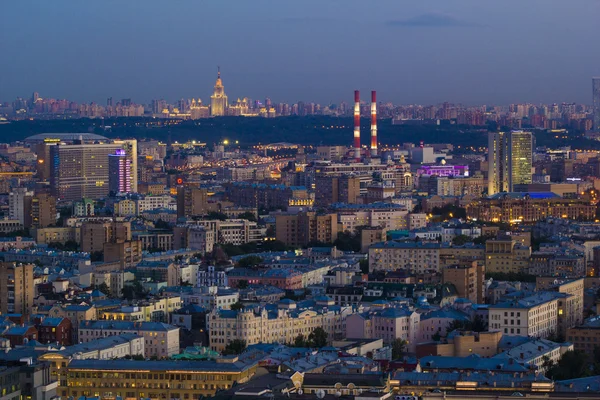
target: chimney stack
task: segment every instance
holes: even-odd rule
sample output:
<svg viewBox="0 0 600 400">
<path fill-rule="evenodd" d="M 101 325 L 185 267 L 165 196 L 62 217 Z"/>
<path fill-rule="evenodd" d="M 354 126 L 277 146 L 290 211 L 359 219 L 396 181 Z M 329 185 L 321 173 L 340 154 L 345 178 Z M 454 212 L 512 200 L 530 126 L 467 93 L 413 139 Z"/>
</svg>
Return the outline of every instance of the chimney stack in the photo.
<svg viewBox="0 0 600 400">
<path fill-rule="evenodd" d="M 376 157 L 378 153 L 377 144 L 377 116 L 376 95 L 376 91 L 372 91 L 371 94 L 371 147 L 370 149 L 371 153 L 371 157 Z"/>
<path fill-rule="evenodd" d="M 360 149 L 360 95 L 358 90 L 355 90 L 354 95 L 355 95 L 354 116 L 354 155 L 356 162 L 360 162 L 361 158 Z"/>
</svg>

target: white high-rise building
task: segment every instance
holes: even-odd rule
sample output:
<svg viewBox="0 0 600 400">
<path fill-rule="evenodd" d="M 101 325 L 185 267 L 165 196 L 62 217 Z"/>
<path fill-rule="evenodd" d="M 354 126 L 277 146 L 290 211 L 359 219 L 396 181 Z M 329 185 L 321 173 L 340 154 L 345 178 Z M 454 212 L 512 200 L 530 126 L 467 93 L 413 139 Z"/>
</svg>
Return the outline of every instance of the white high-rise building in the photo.
<svg viewBox="0 0 600 400">
<path fill-rule="evenodd" d="M 9 219 L 14 220 L 18 220 L 21 224 L 25 225 L 28 209 L 26 205 L 27 199 L 30 201 L 34 194 L 34 193 L 29 191 L 25 188 L 14 188 L 9 195 Z"/>
</svg>

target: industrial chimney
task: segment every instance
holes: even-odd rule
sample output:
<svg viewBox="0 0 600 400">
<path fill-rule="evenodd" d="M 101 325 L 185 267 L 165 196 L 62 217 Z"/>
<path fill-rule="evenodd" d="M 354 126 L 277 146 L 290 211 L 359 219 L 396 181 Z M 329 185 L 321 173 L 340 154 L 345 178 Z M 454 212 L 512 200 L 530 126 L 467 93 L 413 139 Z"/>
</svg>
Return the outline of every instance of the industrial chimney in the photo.
<svg viewBox="0 0 600 400">
<path fill-rule="evenodd" d="M 371 94 L 371 148 L 370 146 L 371 157 L 376 157 L 378 153 L 377 143 L 377 116 L 376 95 L 376 91 L 372 91 Z"/>
<path fill-rule="evenodd" d="M 360 95 L 358 90 L 355 90 L 354 95 L 355 95 L 354 116 L 354 156 L 357 162 L 360 162 L 361 158 L 360 147 Z"/>
</svg>

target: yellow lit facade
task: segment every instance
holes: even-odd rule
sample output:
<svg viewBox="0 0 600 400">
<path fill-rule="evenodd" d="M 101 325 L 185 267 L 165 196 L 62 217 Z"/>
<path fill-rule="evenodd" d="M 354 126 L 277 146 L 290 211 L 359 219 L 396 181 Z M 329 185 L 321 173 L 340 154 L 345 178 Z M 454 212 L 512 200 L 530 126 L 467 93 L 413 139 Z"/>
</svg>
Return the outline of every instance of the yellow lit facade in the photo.
<svg viewBox="0 0 600 400">
<path fill-rule="evenodd" d="M 230 389 L 234 383 L 243 383 L 249 380 L 254 374 L 256 370 L 256 364 L 244 364 L 235 358 L 213 361 L 149 361 L 103 360 L 74 360 L 67 366 L 68 372 L 60 383 L 59 389 L 57 394 L 63 398 L 72 397 L 76 398 L 82 396 L 91 397 L 96 396 L 102 399 L 114 399 L 117 395 L 125 400 L 133 400 L 149 398 L 153 400 L 164 399 L 185 399 L 192 400 L 215 395 L 216 391 Z"/>
<path fill-rule="evenodd" d="M 224 91 L 224 87 L 221 78 L 219 69 L 218 76 L 214 89 L 213 95 L 211 97 L 211 116 L 225 116 L 228 106 L 228 100 L 226 95 Z"/>
</svg>

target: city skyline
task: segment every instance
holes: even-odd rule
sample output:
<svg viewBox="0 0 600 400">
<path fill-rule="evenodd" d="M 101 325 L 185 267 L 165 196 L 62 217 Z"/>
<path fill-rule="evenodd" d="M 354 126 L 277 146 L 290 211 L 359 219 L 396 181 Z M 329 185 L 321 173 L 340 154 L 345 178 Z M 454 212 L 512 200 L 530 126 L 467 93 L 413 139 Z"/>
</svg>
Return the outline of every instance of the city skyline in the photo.
<svg viewBox="0 0 600 400">
<path fill-rule="evenodd" d="M 283 102 L 312 101 L 325 104 L 345 99 L 349 90 L 378 88 L 381 98 L 397 103 L 437 103 L 445 101 L 468 104 L 507 104 L 515 102 L 590 102 L 589 78 L 600 74 L 600 55 L 591 51 L 600 29 L 593 19 L 600 9 L 599 2 L 580 0 L 573 3 L 531 1 L 524 4 L 505 3 L 456 0 L 449 2 L 436 1 L 426 5 L 387 1 L 378 2 L 376 6 L 356 1 L 307 7 L 263 1 L 236 4 L 183 2 L 179 8 L 165 8 L 155 1 L 146 2 L 144 8 L 123 6 L 115 16 L 112 2 L 81 4 L 65 1 L 49 5 L 41 3 L 31 12 L 25 12 L 22 3 L 7 5 L 7 22 L 0 29 L 5 37 L 27 24 L 36 25 L 36 30 L 25 31 L 4 43 L 3 53 L 13 61 L 0 66 L 0 86 L 4 100 L 35 91 L 73 100 L 103 102 L 105 98 L 172 99 L 210 96 L 216 64 L 220 65 L 231 97 L 273 98 Z M 37 32 L 52 31 L 51 38 L 41 40 Z M 217 42 L 210 37 L 217 31 L 223 32 Z"/>
</svg>

